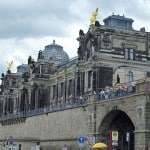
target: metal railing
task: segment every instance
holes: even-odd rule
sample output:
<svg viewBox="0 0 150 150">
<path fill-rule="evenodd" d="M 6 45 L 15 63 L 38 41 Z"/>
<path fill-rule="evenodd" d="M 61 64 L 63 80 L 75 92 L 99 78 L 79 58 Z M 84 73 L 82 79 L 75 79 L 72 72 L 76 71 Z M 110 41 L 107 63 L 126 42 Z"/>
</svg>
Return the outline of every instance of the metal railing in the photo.
<svg viewBox="0 0 150 150">
<path fill-rule="evenodd" d="M 72 101 L 64 103 L 61 104 L 61 103 L 50 105 L 46 107 L 33 109 L 32 110 L 28 109 L 30 110 L 26 110 L 21 112 L 17 112 L 14 114 L 9 114 L 1 116 L 0 117 L 0 121 L 8 120 L 24 117 L 28 117 L 35 116 L 43 114 L 45 114 L 53 112 L 60 111 L 72 108 L 79 107 L 87 103 L 87 99 L 81 99 L 83 100 L 73 101 Z"/>
<path fill-rule="evenodd" d="M 0 117 L 0 121 L 9 120 L 24 117 L 28 117 L 35 116 L 43 114 L 46 114 L 58 111 L 62 111 L 68 109 L 70 109 L 83 106 L 90 102 L 100 100 L 104 100 L 106 99 L 105 97 L 102 99 L 101 98 L 99 94 L 100 93 L 93 93 L 97 95 L 97 97 L 98 98 L 94 99 L 96 97 L 92 97 L 91 98 L 92 94 L 90 94 L 86 97 L 80 97 L 72 99 L 73 98 L 69 99 L 65 102 L 54 104 L 49 105 L 45 107 L 33 109 L 32 110 L 28 109 L 25 110 L 25 111 L 13 113 L 14 114 L 9 114 L 1 116 Z M 144 79 L 136 81 L 136 91 L 133 92 L 130 83 L 126 83 L 126 84 L 128 87 L 129 91 L 126 92 L 128 93 L 123 93 L 119 95 L 118 96 L 117 91 L 114 91 L 114 93 L 111 93 L 111 96 L 107 96 L 108 101 L 109 100 L 116 98 L 120 98 L 124 96 L 131 95 L 140 92 L 150 92 L 150 79 Z"/>
</svg>

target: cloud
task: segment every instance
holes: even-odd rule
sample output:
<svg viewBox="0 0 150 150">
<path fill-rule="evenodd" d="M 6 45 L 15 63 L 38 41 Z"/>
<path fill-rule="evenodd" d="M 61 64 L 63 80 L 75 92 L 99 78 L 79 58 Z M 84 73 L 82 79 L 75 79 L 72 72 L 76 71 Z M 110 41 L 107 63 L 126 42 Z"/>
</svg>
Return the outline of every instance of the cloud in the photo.
<svg viewBox="0 0 150 150">
<path fill-rule="evenodd" d="M 15 71 L 16 66 L 23 63 L 27 63 L 28 56 L 30 55 L 37 59 L 38 51 L 44 49 L 44 46 L 52 43 L 53 39 L 55 39 L 57 44 L 61 45 L 71 58 L 77 55 L 78 43 L 76 39 L 78 35 L 79 30 L 82 29 L 87 32 L 90 22 L 90 18 L 93 11 L 98 7 L 99 11 L 98 19 L 102 25 L 103 23 L 103 19 L 109 16 L 113 13 L 116 14 L 125 15 L 125 17 L 132 18 L 134 21 L 133 25 L 134 29 L 138 30 L 145 25 L 146 31 L 150 31 L 150 22 L 149 18 L 150 14 L 150 0 L 131 0 L 128 2 L 125 0 L 114 0 L 116 1 L 108 0 L 74 0 L 76 1 L 68 0 L 6 0 L 0 0 L 0 46 L 0 53 L 1 59 L 0 68 L 0 72 L 6 72 L 7 66 L 7 61 L 13 59 L 14 63 L 13 68 Z"/>
<path fill-rule="evenodd" d="M 23 1 L 18 0 L 14 0 L 10 1 L 6 0 L 2 0 L 1 2 L 0 0 L 0 13 L 2 17 L 0 19 L 0 38 L 11 38 L 15 37 L 19 38 L 32 37 L 38 37 L 51 35 L 54 36 L 65 36 L 65 30 L 68 25 L 69 22 L 73 22 L 79 18 L 81 17 L 73 14 L 75 13 L 70 9 L 72 2 L 68 0 L 63 1 L 63 4 L 60 3 L 60 0 L 51 1 L 47 0 L 38 0 L 40 1 L 34 0 L 21 0 Z"/>
</svg>

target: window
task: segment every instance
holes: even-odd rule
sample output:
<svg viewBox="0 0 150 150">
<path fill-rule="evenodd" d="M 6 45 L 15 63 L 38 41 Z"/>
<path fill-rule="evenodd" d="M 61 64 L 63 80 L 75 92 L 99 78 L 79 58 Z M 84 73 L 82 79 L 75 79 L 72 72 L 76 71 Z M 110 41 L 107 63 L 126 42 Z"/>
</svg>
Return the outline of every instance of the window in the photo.
<svg viewBox="0 0 150 150">
<path fill-rule="evenodd" d="M 61 60 L 62 58 L 62 53 L 58 53 L 56 57 L 57 57 L 58 60 Z"/>
<path fill-rule="evenodd" d="M 56 96 L 56 85 L 53 85 L 53 100 Z"/>
<path fill-rule="evenodd" d="M 51 57 L 51 53 L 47 53 L 47 59 L 50 59 Z"/>
<path fill-rule="evenodd" d="M 134 57 L 134 50 L 132 49 L 127 49 L 126 47 L 124 54 L 125 59 L 132 60 L 136 59 Z"/>
<path fill-rule="evenodd" d="M 130 49 L 130 59 L 133 60 L 134 58 L 134 53 L 133 49 Z"/>
<path fill-rule="evenodd" d="M 92 87 L 91 86 L 91 81 L 92 71 L 88 71 L 88 88 Z"/>
<path fill-rule="evenodd" d="M 127 48 L 126 50 L 125 48 L 125 59 L 128 59 L 128 53 L 129 53 Z"/>
<path fill-rule="evenodd" d="M 71 95 L 72 93 L 72 80 L 69 80 L 68 93 L 68 95 Z"/>
<path fill-rule="evenodd" d="M 61 89 L 60 94 L 61 92 L 60 97 L 64 96 L 63 95 L 64 89 L 64 83 L 62 81 L 61 85 Z"/>
<path fill-rule="evenodd" d="M 13 85 L 17 84 L 16 83 L 16 79 L 13 79 L 12 82 Z"/>
<path fill-rule="evenodd" d="M 44 73 L 48 73 L 49 71 L 49 69 L 47 65 L 46 65 L 44 69 Z"/>
<path fill-rule="evenodd" d="M 133 74 L 130 70 L 127 74 L 127 82 L 129 82 L 133 81 Z"/>
<path fill-rule="evenodd" d="M 150 77 L 150 72 L 147 72 L 147 77 Z"/>
</svg>

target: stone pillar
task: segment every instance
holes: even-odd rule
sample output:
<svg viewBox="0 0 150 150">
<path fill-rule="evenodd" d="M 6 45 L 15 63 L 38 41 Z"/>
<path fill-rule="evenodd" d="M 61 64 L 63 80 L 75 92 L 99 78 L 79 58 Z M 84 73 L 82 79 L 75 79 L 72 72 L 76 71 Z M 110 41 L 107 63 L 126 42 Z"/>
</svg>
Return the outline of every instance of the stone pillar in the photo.
<svg viewBox="0 0 150 150">
<path fill-rule="evenodd" d="M 97 88 L 96 84 L 97 78 L 97 73 L 96 66 L 92 66 L 94 67 L 91 69 L 93 69 L 92 78 L 92 92 L 96 91 L 94 92 L 96 92 Z"/>
<path fill-rule="evenodd" d="M 16 95 L 13 100 L 13 112 L 16 113 L 17 111 L 17 100 L 16 102 L 17 98 Z"/>
<path fill-rule="evenodd" d="M 2 114 L 5 115 L 5 105 L 6 101 L 3 97 L 3 110 Z"/>
<path fill-rule="evenodd" d="M 148 93 L 146 96 L 145 107 L 140 106 L 139 108 L 138 106 L 138 112 L 139 118 L 137 120 L 138 124 L 136 125 L 135 136 L 135 145 L 134 149 L 137 150 L 150 150 L 150 96 Z"/>
<path fill-rule="evenodd" d="M 64 79 L 64 91 L 63 98 L 64 96 L 63 100 L 65 104 L 66 101 L 66 97 L 67 91 L 67 78 L 65 74 Z"/>
<path fill-rule="evenodd" d="M 95 143 L 97 140 L 97 134 L 98 136 L 96 129 L 97 131 L 97 127 L 96 124 L 97 126 L 96 120 L 97 122 L 97 114 L 96 116 L 97 111 L 97 107 L 95 102 L 97 97 L 97 95 L 95 94 L 90 94 L 88 98 L 91 103 L 93 102 L 93 104 L 88 106 L 89 118 L 88 120 L 89 132 L 87 135 L 90 146 L 91 145 L 95 144 Z"/>
<path fill-rule="evenodd" d="M 95 93 L 91 93 L 93 94 L 89 94 L 88 97 L 89 102 L 93 102 L 97 100 L 97 94 Z"/>
<path fill-rule="evenodd" d="M 35 92 L 35 108 L 38 108 L 38 102 L 39 100 L 38 95 L 39 91 L 38 90 L 40 89 L 36 89 Z"/>
<path fill-rule="evenodd" d="M 74 82 L 74 96 L 76 99 L 77 93 L 77 75 L 75 75 Z"/>
<path fill-rule="evenodd" d="M 65 81 L 66 83 L 65 82 L 66 88 L 66 93 L 65 91 L 66 95 L 66 100 L 68 100 L 68 92 L 69 84 L 69 80 L 67 80 L 67 76 L 65 80 L 67 81 Z"/>
<path fill-rule="evenodd" d="M 139 130 L 135 131 L 135 142 L 134 140 L 135 145 L 134 150 L 150 150 L 150 137 L 149 139 L 150 135 L 150 130 L 144 130 L 138 131 Z"/>
<path fill-rule="evenodd" d="M 84 80 L 85 80 L 84 85 L 85 89 L 84 87 L 84 92 L 87 92 L 88 86 L 88 71 L 85 71 L 85 73 L 84 77 L 85 75 Z"/>
<path fill-rule="evenodd" d="M 22 111 L 21 110 L 21 93 L 19 93 L 18 96 L 18 112 Z"/>
<path fill-rule="evenodd" d="M 75 99 L 75 95 L 76 91 L 75 92 L 76 88 L 76 80 L 75 75 L 73 79 L 72 90 L 72 95 Z"/>
<path fill-rule="evenodd" d="M 84 77 L 85 72 L 80 72 L 80 84 L 81 82 L 80 87 L 80 95 L 84 95 L 84 88 L 85 76 Z"/>
</svg>

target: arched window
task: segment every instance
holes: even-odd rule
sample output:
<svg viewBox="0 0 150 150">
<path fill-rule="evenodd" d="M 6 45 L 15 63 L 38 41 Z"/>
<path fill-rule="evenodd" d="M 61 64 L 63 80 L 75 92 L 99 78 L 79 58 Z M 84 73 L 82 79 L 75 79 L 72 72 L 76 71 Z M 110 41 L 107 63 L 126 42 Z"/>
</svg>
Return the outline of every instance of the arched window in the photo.
<svg viewBox="0 0 150 150">
<path fill-rule="evenodd" d="M 133 72 L 129 71 L 127 74 L 127 82 L 129 82 L 133 81 Z"/>
</svg>

